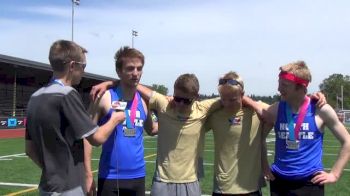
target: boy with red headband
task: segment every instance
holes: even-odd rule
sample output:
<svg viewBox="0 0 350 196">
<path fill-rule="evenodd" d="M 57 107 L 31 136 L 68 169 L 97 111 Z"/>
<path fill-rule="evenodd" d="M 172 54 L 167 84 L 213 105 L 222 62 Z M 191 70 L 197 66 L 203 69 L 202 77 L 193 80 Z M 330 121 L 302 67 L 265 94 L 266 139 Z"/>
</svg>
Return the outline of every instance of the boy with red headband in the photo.
<svg viewBox="0 0 350 196">
<path fill-rule="evenodd" d="M 270 189 L 271 195 L 324 195 L 324 184 L 332 183 L 336 182 L 339 178 L 350 157 L 350 136 L 343 124 L 339 121 L 335 112 L 331 106 L 327 104 L 320 108 L 316 107 L 315 102 L 307 97 L 307 87 L 312 78 L 309 70 L 304 61 L 297 61 L 280 67 L 279 82 L 278 90 L 281 95 L 281 101 L 272 105 L 263 116 L 269 124 L 274 125 L 276 141 L 275 146 L 275 159 L 270 171 L 265 162 L 265 173 L 270 180 Z M 323 137 L 326 126 L 341 143 L 341 148 L 337 159 L 330 172 L 325 172 L 322 163 L 322 155 Z"/>
</svg>

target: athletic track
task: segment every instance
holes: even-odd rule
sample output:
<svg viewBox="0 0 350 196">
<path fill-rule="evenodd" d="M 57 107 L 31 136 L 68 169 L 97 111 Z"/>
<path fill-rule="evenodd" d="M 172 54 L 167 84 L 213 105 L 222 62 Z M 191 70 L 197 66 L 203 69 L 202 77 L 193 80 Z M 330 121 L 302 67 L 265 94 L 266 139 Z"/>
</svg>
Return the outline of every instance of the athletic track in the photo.
<svg viewBox="0 0 350 196">
<path fill-rule="evenodd" d="M 21 128 L 17 129 L 0 129 L 0 139 L 7 138 L 15 138 L 24 137 L 25 133 L 25 128 Z"/>
</svg>

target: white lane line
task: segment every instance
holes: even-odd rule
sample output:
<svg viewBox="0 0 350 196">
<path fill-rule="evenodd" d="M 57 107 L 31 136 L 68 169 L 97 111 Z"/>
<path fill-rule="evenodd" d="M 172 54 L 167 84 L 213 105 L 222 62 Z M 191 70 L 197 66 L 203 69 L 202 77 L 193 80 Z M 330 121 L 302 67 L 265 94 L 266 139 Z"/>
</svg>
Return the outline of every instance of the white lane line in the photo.
<svg viewBox="0 0 350 196">
<path fill-rule="evenodd" d="M 157 139 L 158 136 L 157 135 L 155 136 L 144 136 L 144 139 Z"/>
<path fill-rule="evenodd" d="M 324 170 L 330 171 L 332 168 L 324 168 Z M 349 172 L 350 170 L 350 169 L 345 169 L 347 168 L 343 169 L 343 171 Z"/>
<path fill-rule="evenodd" d="M 330 153 L 323 153 L 324 156 L 338 156 L 338 154 Z M 275 153 L 273 150 L 268 150 L 268 156 L 270 156 Z"/>
<path fill-rule="evenodd" d="M 0 185 L 12 186 L 27 187 L 38 187 L 38 185 L 36 184 L 31 184 L 17 183 L 12 183 L 0 182 Z"/>
<path fill-rule="evenodd" d="M 338 154 L 328 153 L 323 153 L 323 155 L 328 156 L 338 156 Z"/>
<path fill-rule="evenodd" d="M 203 165 L 209 166 L 213 166 L 215 164 L 211 163 L 204 162 Z M 144 161 L 147 163 L 157 163 L 154 161 Z"/>
<path fill-rule="evenodd" d="M 0 159 L 5 158 L 11 157 L 15 157 L 24 156 L 25 154 L 26 153 L 21 153 L 19 154 L 14 154 L 10 155 L 0 156 Z"/>
<path fill-rule="evenodd" d="M 324 148 L 340 148 L 342 146 L 333 146 L 323 145 Z"/>
<path fill-rule="evenodd" d="M 156 150 L 158 148 L 143 148 L 146 150 Z M 214 152 L 214 150 L 212 149 L 208 149 L 203 151 L 207 152 Z"/>
</svg>

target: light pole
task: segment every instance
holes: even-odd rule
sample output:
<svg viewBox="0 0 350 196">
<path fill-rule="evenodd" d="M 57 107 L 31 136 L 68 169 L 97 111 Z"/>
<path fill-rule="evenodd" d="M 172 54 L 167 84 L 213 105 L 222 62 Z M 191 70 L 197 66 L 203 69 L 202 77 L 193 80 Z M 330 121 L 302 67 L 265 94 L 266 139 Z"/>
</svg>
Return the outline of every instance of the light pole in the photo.
<svg viewBox="0 0 350 196">
<path fill-rule="evenodd" d="M 80 3 L 80 0 L 72 0 L 72 21 L 71 26 L 72 24 L 71 33 L 71 37 L 72 35 L 71 39 L 73 42 L 74 38 L 74 6 L 77 5 L 77 7 Z"/>
<path fill-rule="evenodd" d="M 343 102 L 344 100 L 343 95 L 344 97 L 343 92 L 343 85 L 341 85 L 341 102 L 342 100 L 341 108 L 343 112 L 344 108 L 343 105 L 344 107 Z"/>
<path fill-rule="evenodd" d="M 134 37 L 138 36 L 138 32 L 134 30 L 132 30 L 132 48 L 134 48 Z"/>
</svg>

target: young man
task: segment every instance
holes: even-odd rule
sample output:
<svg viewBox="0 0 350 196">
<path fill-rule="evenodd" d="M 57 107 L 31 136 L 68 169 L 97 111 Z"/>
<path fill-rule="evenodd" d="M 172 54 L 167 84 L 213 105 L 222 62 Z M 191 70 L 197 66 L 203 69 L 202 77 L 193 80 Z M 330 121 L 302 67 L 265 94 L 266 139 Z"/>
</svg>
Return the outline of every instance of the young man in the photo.
<svg viewBox="0 0 350 196">
<path fill-rule="evenodd" d="M 244 93 L 244 84 L 242 79 L 236 72 L 227 72 L 219 81 L 218 90 L 223 108 L 211 114 L 207 121 L 206 126 L 207 131 L 212 130 L 214 137 L 215 158 L 214 163 L 213 196 L 226 195 L 238 195 L 261 196 L 261 186 L 264 181 L 262 177 L 261 156 L 261 148 L 262 133 L 259 129 L 260 122 L 258 116 L 252 108 L 243 106 L 242 101 Z"/>
<path fill-rule="evenodd" d="M 310 101 L 306 94 L 308 85 L 311 80 L 311 75 L 309 69 L 303 61 L 297 61 L 280 67 L 279 82 L 278 90 L 281 94 L 281 101 L 272 105 L 264 115 L 264 119 L 269 123 L 274 125 L 274 129 L 276 134 L 275 153 L 275 160 L 271 167 L 272 174 L 269 170 L 265 172 L 270 180 L 270 187 L 271 195 L 324 195 L 324 185 L 330 183 L 335 183 L 339 178 L 350 157 L 350 135 L 344 126 L 339 120 L 335 112 L 331 106 L 327 104 L 320 108 L 315 107 L 315 101 Z M 322 163 L 322 147 L 324 131 L 326 126 L 339 141 L 341 145 L 339 155 L 334 164 L 330 172 L 325 172 Z"/>
<path fill-rule="evenodd" d="M 96 100 L 91 111 L 93 121 L 101 125 L 105 123 L 110 118 L 110 114 L 115 110 L 122 110 L 126 116 L 126 121 L 117 125 L 114 129 L 114 132 L 103 145 L 99 166 L 98 187 L 98 195 L 108 196 L 109 195 L 131 195 L 140 196 L 145 195 L 145 176 L 146 172 L 144 159 L 143 132 L 147 117 L 147 107 L 145 102 L 137 91 L 136 88 L 141 78 L 144 64 L 144 55 L 139 51 L 133 48 L 123 47 L 115 53 L 115 61 L 116 71 L 120 80 L 118 85 L 106 91 L 101 98 Z M 86 152 L 86 164 L 88 180 L 88 184 L 91 184 L 93 176 L 91 170 L 91 146 Z"/>
<path fill-rule="evenodd" d="M 125 117 L 124 113 L 120 112 L 113 112 L 110 120 L 103 126 L 99 127 L 91 121 L 84 107 L 79 93 L 70 86 L 79 84 L 83 74 L 86 64 L 85 49 L 73 42 L 62 40 L 55 41 L 50 49 L 49 59 L 53 72 L 53 78 L 47 86 L 41 88 L 32 95 L 28 104 L 28 109 L 26 133 L 26 154 L 41 168 L 42 172 L 39 187 L 39 191 L 40 195 L 85 195 L 84 149 L 83 138 L 85 138 L 93 145 L 99 145 L 103 143 L 113 131 L 113 127 L 119 123 L 124 121 Z"/>
<path fill-rule="evenodd" d="M 156 170 L 154 175 L 151 193 L 154 196 L 161 196 L 165 195 L 172 196 L 185 196 L 183 195 L 194 196 L 201 195 L 201 192 L 198 180 L 197 171 L 198 152 L 201 140 L 201 135 L 204 134 L 203 126 L 208 116 L 214 111 L 221 107 L 218 99 L 210 99 L 202 101 L 197 101 L 199 89 L 199 85 L 197 77 L 193 74 L 183 74 L 176 79 L 174 86 L 173 102 L 169 102 L 166 97 L 141 85 L 138 88 L 142 94 L 148 99 L 150 108 L 155 109 L 158 115 L 159 128 L 157 146 L 157 150 Z"/>
</svg>

